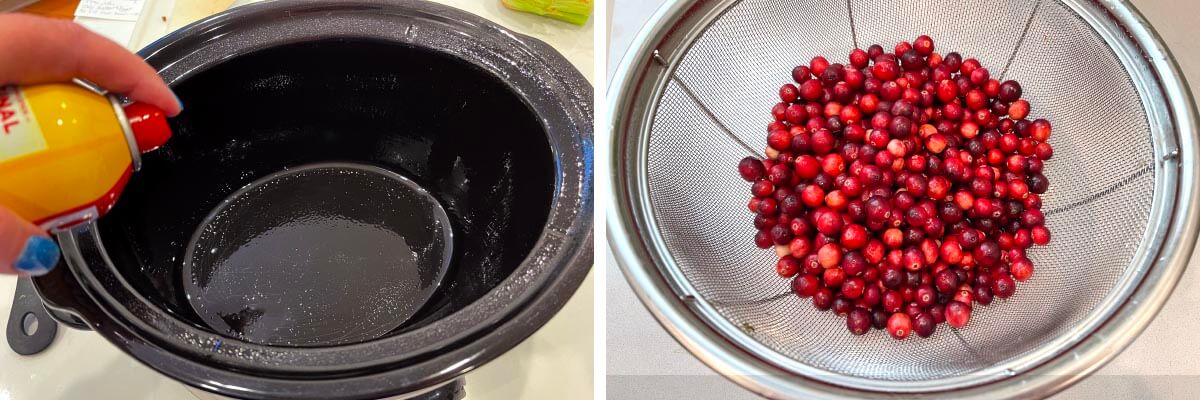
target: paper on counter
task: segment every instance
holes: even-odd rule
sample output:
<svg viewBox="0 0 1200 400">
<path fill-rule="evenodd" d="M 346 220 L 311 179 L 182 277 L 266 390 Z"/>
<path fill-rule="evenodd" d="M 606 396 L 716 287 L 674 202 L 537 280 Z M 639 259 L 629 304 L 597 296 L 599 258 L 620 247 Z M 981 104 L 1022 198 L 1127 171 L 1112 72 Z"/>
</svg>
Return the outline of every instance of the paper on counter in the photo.
<svg viewBox="0 0 1200 400">
<path fill-rule="evenodd" d="M 146 5 L 146 0 L 81 0 L 75 12 L 75 22 L 125 47 L 130 47 L 139 26 L 139 19 Z"/>
<path fill-rule="evenodd" d="M 144 7 L 145 0 L 81 0 L 75 12 L 76 17 L 87 17 L 116 20 L 136 22 Z"/>
</svg>

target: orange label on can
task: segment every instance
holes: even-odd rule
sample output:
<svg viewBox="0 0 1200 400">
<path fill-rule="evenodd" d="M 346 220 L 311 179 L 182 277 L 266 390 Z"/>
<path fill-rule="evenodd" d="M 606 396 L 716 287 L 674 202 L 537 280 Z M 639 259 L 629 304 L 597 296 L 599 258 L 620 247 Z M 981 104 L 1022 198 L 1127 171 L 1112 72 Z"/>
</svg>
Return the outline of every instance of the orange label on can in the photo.
<svg viewBox="0 0 1200 400">
<path fill-rule="evenodd" d="M 0 162 L 20 157 L 44 150 L 48 147 L 45 138 L 21 90 L 15 86 L 0 87 Z"/>
</svg>

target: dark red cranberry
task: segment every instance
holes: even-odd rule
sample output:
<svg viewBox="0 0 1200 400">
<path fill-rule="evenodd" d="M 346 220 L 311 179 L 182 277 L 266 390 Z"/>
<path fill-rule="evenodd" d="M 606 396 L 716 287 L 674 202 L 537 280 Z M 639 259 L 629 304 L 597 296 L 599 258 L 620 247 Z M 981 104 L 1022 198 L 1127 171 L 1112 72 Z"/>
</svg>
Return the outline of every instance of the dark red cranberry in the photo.
<svg viewBox="0 0 1200 400">
<path fill-rule="evenodd" d="M 1002 275 L 994 278 L 991 284 L 991 288 L 992 294 L 1002 299 L 1005 299 L 1013 295 L 1016 289 L 1016 284 L 1010 276 L 1006 275 Z"/>
<path fill-rule="evenodd" d="M 956 52 L 950 52 L 943 57 L 942 66 L 946 67 L 950 72 L 954 73 L 959 71 L 962 64 L 963 60 L 960 54 Z"/>
<path fill-rule="evenodd" d="M 868 264 L 864 256 L 858 252 L 851 251 L 845 254 L 842 259 L 841 265 L 846 274 L 850 276 L 860 276 L 867 268 Z"/>
<path fill-rule="evenodd" d="M 976 247 L 972 255 L 973 255 L 975 262 L 984 267 L 988 267 L 996 265 L 1000 261 L 1001 250 L 999 246 L 996 242 L 989 240 L 985 240 Z"/>
<path fill-rule="evenodd" d="M 945 322 L 945 305 L 941 303 L 932 305 L 928 308 L 927 313 L 933 318 L 935 323 L 938 324 Z"/>
<path fill-rule="evenodd" d="M 872 317 L 870 312 L 861 308 L 855 308 L 847 313 L 847 327 L 853 335 L 862 335 L 868 332 L 872 325 Z"/>
<path fill-rule="evenodd" d="M 945 294 L 951 294 L 957 289 L 960 283 L 958 275 L 952 270 L 948 268 L 938 273 L 934 282 L 938 292 Z"/>
<path fill-rule="evenodd" d="M 982 235 L 978 230 L 973 229 L 969 229 L 959 233 L 959 244 L 966 250 L 971 250 L 976 248 L 984 239 Z"/>
<path fill-rule="evenodd" d="M 812 180 L 812 183 L 818 186 L 827 192 L 834 190 L 834 178 L 830 175 L 823 172 L 817 174 Z"/>
<path fill-rule="evenodd" d="M 926 67 L 925 59 L 920 56 L 916 51 L 911 49 L 900 55 L 900 62 L 906 71 L 915 71 Z"/>
<path fill-rule="evenodd" d="M 785 214 L 793 215 L 797 215 L 804 210 L 804 206 L 798 196 L 793 195 L 789 195 L 779 202 L 779 206 Z"/>
<path fill-rule="evenodd" d="M 867 282 L 867 288 L 865 289 L 861 299 L 864 305 L 871 307 L 879 304 L 882 298 L 882 292 L 878 285 L 873 284 L 871 279 L 870 279 L 865 272 L 863 280 Z M 875 269 L 868 269 L 869 272 Z"/>
<path fill-rule="evenodd" d="M 1044 175 L 1037 173 L 1038 174 L 1033 174 L 1026 178 L 1026 182 L 1028 185 L 1031 192 L 1035 194 L 1041 194 L 1045 193 L 1048 188 L 1049 184 L 1048 179 Z"/>
<path fill-rule="evenodd" d="M 792 71 L 792 75 L 793 79 L 796 83 L 801 84 L 811 79 L 811 73 L 810 69 L 806 66 L 800 65 L 802 66 L 796 66 Z"/>
<path fill-rule="evenodd" d="M 768 179 L 773 183 L 777 185 L 783 185 L 788 183 L 791 178 L 791 169 L 786 165 L 779 164 L 771 167 L 768 171 Z"/>
<path fill-rule="evenodd" d="M 867 53 L 871 60 L 874 60 L 881 55 L 883 55 L 885 51 L 882 46 L 876 44 L 870 45 L 867 50 Z"/>
<path fill-rule="evenodd" d="M 792 290 L 800 297 L 805 298 L 813 296 L 818 293 L 822 289 L 817 278 L 811 275 L 804 274 L 796 276 L 792 281 Z"/>
<path fill-rule="evenodd" d="M 918 315 L 913 320 L 913 330 L 919 337 L 930 337 L 936 332 L 937 323 L 933 316 L 926 312 Z"/>
<path fill-rule="evenodd" d="M 880 280 L 883 282 L 884 286 L 890 289 L 898 289 L 905 281 L 905 273 L 900 268 L 889 266 L 885 266 L 880 271 Z"/>
<path fill-rule="evenodd" d="M 1035 226 L 1039 226 L 1044 224 L 1044 214 L 1040 210 L 1036 209 L 1032 209 L 1026 210 L 1021 214 L 1021 225 L 1027 228 L 1031 228 Z"/>
<path fill-rule="evenodd" d="M 890 315 L 891 314 L 887 312 L 882 310 L 877 309 L 871 313 L 872 323 L 872 327 L 876 329 L 886 329 L 887 321 Z"/>
<path fill-rule="evenodd" d="M 904 297 L 898 290 L 889 290 L 884 293 L 881 304 L 884 310 L 888 312 L 899 312 L 903 306 L 904 301 Z"/>
<path fill-rule="evenodd" d="M 769 230 L 777 224 L 777 219 L 771 216 L 767 216 L 760 214 L 755 215 L 754 223 L 755 227 L 760 230 Z"/>
<path fill-rule="evenodd" d="M 790 229 L 786 225 L 777 224 L 770 229 L 770 232 L 772 240 L 775 244 L 780 245 L 788 244 L 792 239 L 792 235 Z"/>
<path fill-rule="evenodd" d="M 820 288 L 812 297 L 813 304 L 815 308 L 821 311 L 829 310 L 832 306 L 834 301 L 832 291 L 828 288 Z"/>
<path fill-rule="evenodd" d="M 990 288 L 981 286 L 977 286 L 973 288 L 973 294 L 974 300 L 982 305 L 986 306 L 991 304 L 993 300 L 993 294 Z"/>
<path fill-rule="evenodd" d="M 1012 80 L 1008 80 L 1000 84 L 998 98 L 1002 101 L 1007 103 L 1018 100 L 1022 94 L 1022 86 L 1017 82 Z"/>
<path fill-rule="evenodd" d="M 752 182 L 762 177 L 765 172 L 765 169 L 761 161 L 753 157 L 745 157 L 739 164 L 739 172 L 743 179 L 749 182 Z"/>
<path fill-rule="evenodd" d="M 764 249 L 771 248 L 774 244 L 771 238 L 770 234 L 768 230 L 759 230 L 755 235 L 755 243 L 757 247 Z"/>
<path fill-rule="evenodd" d="M 833 300 L 833 309 L 835 314 L 843 316 L 848 314 L 850 310 L 854 308 L 853 302 L 845 297 L 838 297 Z"/>
</svg>

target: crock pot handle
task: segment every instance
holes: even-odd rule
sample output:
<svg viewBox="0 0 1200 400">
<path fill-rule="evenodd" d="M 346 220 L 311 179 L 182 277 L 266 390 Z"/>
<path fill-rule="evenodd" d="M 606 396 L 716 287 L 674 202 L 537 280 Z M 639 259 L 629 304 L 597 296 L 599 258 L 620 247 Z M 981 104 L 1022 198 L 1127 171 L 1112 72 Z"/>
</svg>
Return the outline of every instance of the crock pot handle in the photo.
<svg viewBox="0 0 1200 400">
<path fill-rule="evenodd" d="M 37 354 L 49 347 L 56 337 L 58 325 L 44 307 L 29 278 L 22 277 L 17 280 L 14 298 L 10 312 L 7 328 L 7 340 L 10 347 L 13 351 L 21 355 L 32 355 Z"/>
</svg>

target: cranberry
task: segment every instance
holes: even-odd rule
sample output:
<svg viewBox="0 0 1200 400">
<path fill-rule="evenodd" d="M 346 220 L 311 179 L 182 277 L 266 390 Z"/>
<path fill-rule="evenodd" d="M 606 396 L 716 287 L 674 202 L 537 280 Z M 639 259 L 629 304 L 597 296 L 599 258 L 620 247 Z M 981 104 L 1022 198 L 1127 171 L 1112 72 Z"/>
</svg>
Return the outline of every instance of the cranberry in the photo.
<svg viewBox="0 0 1200 400">
<path fill-rule="evenodd" d="M 843 316 L 848 314 L 850 310 L 854 307 L 852 301 L 846 298 L 842 297 L 838 297 L 833 300 L 832 308 L 833 308 L 835 314 Z"/>
<path fill-rule="evenodd" d="M 779 262 L 775 262 L 775 270 L 781 277 L 791 277 L 796 274 L 799 269 L 800 271 L 800 260 L 791 256 L 786 256 L 779 258 Z"/>
<path fill-rule="evenodd" d="M 1040 210 L 1036 209 L 1032 209 L 1026 210 L 1021 214 L 1021 225 L 1025 227 L 1030 228 L 1037 226 L 1040 226 L 1044 224 L 1044 214 Z"/>
<path fill-rule="evenodd" d="M 847 313 L 847 327 L 853 335 L 863 335 L 869 331 L 873 323 L 871 313 L 865 309 L 859 308 L 855 308 Z"/>
<path fill-rule="evenodd" d="M 857 299 L 861 297 L 865 290 L 865 283 L 861 278 L 855 277 L 845 279 L 841 287 L 841 291 L 842 295 L 849 299 Z"/>
<path fill-rule="evenodd" d="M 1039 195 L 1045 193 L 1048 188 L 1049 184 L 1048 179 L 1044 175 L 1040 174 L 1034 174 L 1025 179 L 1027 183 L 1031 192 Z"/>
<path fill-rule="evenodd" d="M 971 316 L 971 310 L 970 306 L 958 301 L 950 301 L 945 307 L 945 314 L 946 322 L 955 328 L 961 328 L 966 326 Z"/>
<path fill-rule="evenodd" d="M 745 181 L 752 182 L 762 177 L 765 172 L 765 169 L 761 161 L 752 157 L 745 157 L 739 164 L 739 172 Z"/>
<path fill-rule="evenodd" d="M 1039 142 L 1045 142 L 1050 137 L 1052 128 L 1050 122 L 1044 119 L 1038 119 L 1034 121 L 1033 120 L 1030 131 L 1030 138 Z"/>
<path fill-rule="evenodd" d="M 912 44 L 913 49 L 918 54 L 922 56 L 929 56 L 933 53 L 934 49 L 934 42 L 929 36 L 925 35 L 920 35 Z"/>
<path fill-rule="evenodd" d="M 946 269 L 936 274 L 935 284 L 938 292 L 945 294 L 952 294 L 960 284 L 958 276 L 952 269 Z"/>
<path fill-rule="evenodd" d="M 969 73 L 971 83 L 977 86 L 982 86 L 990 80 L 990 75 L 987 69 L 982 67 L 978 67 Z"/>
<path fill-rule="evenodd" d="M 932 305 L 927 311 L 927 315 L 928 314 L 933 318 L 935 323 L 938 324 L 945 322 L 945 305 L 940 303 Z"/>
<path fill-rule="evenodd" d="M 986 306 L 991 304 L 993 300 L 993 293 L 990 288 L 982 286 L 975 286 L 973 289 L 973 296 L 974 300 L 982 305 Z"/>
<path fill-rule="evenodd" d="M 913 320 L 913 330 L 919 337 L 929 337 L 935 334 L 937 322 L 933 316 L 926 312 L 918 315 Z"/>
<path fill-rule="evenodd" d="M 833 304 L 833 294 L 831 290 L 827 288 L 820 288 L 812 297 L 813 304 L 815 308 L 821 311 L 829 310 Z"/>
<path fill-rule="evenodd" d="M 793 80 L 797 83 L 802 84 L 811 79 L 811 70 L 806 66 L 800 65 L 802 66 L 797 66 L 792 70 L 792 74 Z"/>
<path fill-rule="evenodd" d="M 908 337 L 911 332 L 912 324 L 911 318 L 906 314 L 897 312 L 890 316 L 887 323 L 887 329 L 890 335 L 895 339 L 902 340 Z"/>
<path fill-rule="evenodd" d="M 891 81 L 897 78 L 900 73 L 900 68 L 894 61 L 886 60 L 881 61 L 877 60 L 876 63 L 871 70 L 873 76 L 884 81 Z"/>
<path fill-rule="evenodd" d="M 1048 229 L 1043 226 L 1037 226 L 1030 229 L 1030 233 L 1031 239 L 1034 244 L 1041 245 L 1047 245 L 1050 241 L 1050 233 Z"/>
<path fill-rule="evenodd" d="M 992 294 L 1002 299 L 1005 299 L 1013 295 L 1016 289 L 1016 284 L 1011 277 L 1006 274 L 994 278 L 991 283 L 991 288 Z"/>
<path fill-rule="evenodd" d="M 871 313 L 872 327 L 876 329 L 885 329 L 890 313 L 882 310 L 877 309 Z"/>
<path fill-rule="evenodd" d="M 917 288 L 916 295 L 916 302 L 919 306 L 924 307 L 928 307 L 935 303 L 937 297 L 936 293 L 932 287 L 927 285 L 924 285 Z"/>
<path fill-rule="evenodd" d="M 768 230 L 761 230 L 756 233 L 755 238 L 755 243 L 758 248 L 764 249 L 771 248 L 774 244 L 770 234 Z"/>
<path fill-rule="evenodd" d="M 1008 80 L 1000 84 L 999 99 L 1004 102 L 1012 102 L 1018 100 L 1022 94 L 1022 86 L 1017 82 L 1012 80 Z"/>
</svg>

